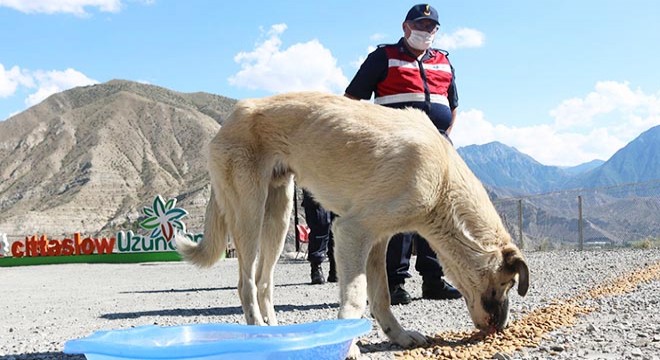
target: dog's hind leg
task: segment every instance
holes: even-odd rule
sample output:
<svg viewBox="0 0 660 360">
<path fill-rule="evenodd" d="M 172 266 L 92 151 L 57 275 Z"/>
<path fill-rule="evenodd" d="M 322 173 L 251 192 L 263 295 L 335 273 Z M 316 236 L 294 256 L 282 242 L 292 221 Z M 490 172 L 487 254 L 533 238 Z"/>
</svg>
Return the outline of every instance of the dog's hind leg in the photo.
<svg viewBox="0 0 660 360">
<path fill-rule="evenodd" d="M 410 347 L 414 345 L 423 345 L 427 343 L 426 337 L 417 332 L 404 330 L 392 313 L 390 305 L 390 300 L 386 270 L 386 253 L 388 242 L 387 240 L 381 240 L 373 246 L 369 254 L 367 265 L 367 286 L 370 308 L 372 315 L 377 321 L 388 338 L 393 342 L 403 347 Z"/>
<path fill-rule="evenodd" d="M 231 233 L 233 237 L 239 264 L 239 276 L 238 291 L 247 324 L 252 325 L 265 325 L 260 311 L 257 297 L 256 274 L 261 232 L 263 222 L 266 193 L 266 189 L 255 185 L 250 191 L 242 191 L 240 195 L 232 196 L 236 201 L 232 204 L 234 209 L 233 216 L 228 216 L 228 222 L 232 228 Z"/>
<path fill-rule="evenodd" d="M 273 292 L 274 288 L 273 275 L 276 263 L 283 249 L 290 220 L 290 216 L 292 208 L 293 184 L 291 176 L 285 185 L 270 186 L 268 196 L 266 201 L 264 219 L 261 236 L 260 258 L 257 273 L 257 295 L 262 316 L 267 324 L 272 325 L 277 325 L 277 321 L 274 309 L 273 300 Z"/>
</svg>

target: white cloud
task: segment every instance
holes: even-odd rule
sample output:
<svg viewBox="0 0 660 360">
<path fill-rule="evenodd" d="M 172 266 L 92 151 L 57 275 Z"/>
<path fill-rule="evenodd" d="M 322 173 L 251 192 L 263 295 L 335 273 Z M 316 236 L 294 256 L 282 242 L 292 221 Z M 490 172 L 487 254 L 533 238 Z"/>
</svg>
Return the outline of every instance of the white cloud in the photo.
<svg viewBox="0 0 660 360">
<path fill-rule="evenodd" d="M 449 50 L 460 48 L 470 48 L 481 47 L 485 42 L 485 35 L 481 32 L 477 30 L 468 28 L 461 28 L 450 34 L 442 33 L 440 37 L 436 38 L 434 42 L 434 46 L 442 49 Z"/>
<path fill-rule="evenodd" d="M 15 95 L 20 90 L 30 93 L 24 101 L 28 107 L 35 105 L 54 93 L 60 92 L 74 87 L 94 84 L 99 82 L 90 78 L 78 71 L 70 68 L 63 71 L 53 70 L 49 71 L 37 70 L 33 71 L 15 66 L 6 71 L 2 63 L 0 65 L 0 98 L 7 98 Z"/>
<path fill-rule="evenodd" d="M 120 11 L 122 6 L 121 0 L 0 0 L 0 6 L 8 7 L 21 12 L 28 13 L 44 13 L 48 14 L 61 13 L 68 13 L 80 16 L 88 15 L 85 8 L 88 7 L 98 8 L 99 11 L 106 12 L 111 12 L 115 13 Z"/>
<path fill-rule="evenodd" d="M 451 137 L 457 147 L 473 144 L 484 144 L 494 140 L 516 148 L 543 164 L 550 165 L 575 165 L 596 159 L 607 160 L 617 151 L 643 132 L 656 125 L 660 125 L 660 94 L 648 95 L 639 90 L 632 91 L 627 83 L 600 82 L 595 85 L 595 90 L 584 97 L 566 100 L 550 112 L 555 118 L 555 123 L 523 127 L 513 127 L 489 122 L 480 110 L 459 111 Z"/>
<path fill-rule="evenodd" d="M 42 101 L 50 95 L 75 87 L 89 85 L 98 83 L 98 81 L 88 78 L 86 75 L 70 68 L 63 71 L 35 71 L 33 75 L 35 81 L 38 89 L 25 100 L 26 105 L 31 106 L 35 105 Z"/>
<path fill-rule="evenodd" d="M 551 111 L 550 115 L 555 118 L 555 125 L 561 128 L 584 128 L 593 126 L 595 118 L 600 115 L 615 113 L 625 116 L 639 112 L 648 114 L 653 112 L 658 113 L 658 107 L 660 103 L 658 96 L 644 94 L 641 90 L 632 90 L 627 82 L 621 83 L 610 81 L 604 81 L 596 83 L 595 91 L 589 93 L 583 98 L 574 98 L 563 101 L 560 105 Z M 599 117 L 599 123 L 603 121 Z"/>
<path fill-rule="evenodd" d="M 19 86 L 33 86 L 32 78 L 23 70 L 17 66 L 13 66 L 11 69 L 7 70 L 4 67 L 0 62 L 0 98 L 12 96 L 15 93 Z"/>
<path fill-rule="evenodd" d="M 314 39 L 304 43 L 297 43 L 283 49 L 281 36 L 287 28 L 286 24 L 277 24 L 272 26 L 266 34 L 267 38 L 261 42 L 257 43 L 252 51 L 246 52 L 241 52 L 234 57 L 234 61 L 241 65 L 241 70 L 227 79 L 231 85 L 252 89 L 264 90 L 274 93 L 307 90 L 315 90 L 333 92 L 342 92 L 348 82 L 342 71 L 337 65 L 337 61 L 329 50 L 322 45 L 318 40 Z"/>
</svg>

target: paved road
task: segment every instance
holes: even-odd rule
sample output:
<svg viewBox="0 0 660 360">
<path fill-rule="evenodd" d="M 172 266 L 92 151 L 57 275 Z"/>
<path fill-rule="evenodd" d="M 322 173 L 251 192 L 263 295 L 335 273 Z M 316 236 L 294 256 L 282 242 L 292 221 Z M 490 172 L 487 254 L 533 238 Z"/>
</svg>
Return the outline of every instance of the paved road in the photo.
<svg viewBox="0 0 660 360">
<path fill-rule="evenodd" d="M 96 330 L 125 328 L 147 324 L 170 325 L 213 322 L 244 323 L 236 288 L 237 277 L 237 259 L 224 259 L 210 269 L 201 270 L 181 262 L 132 264 L 75 264 L 0 268 L 0 360 L 49 359 L 82 360 L 82 356 L 66 356 L 61 353 L 65 340 L 87 336 Z M 535 359 L 612 358 L 660 359 L 660 282 L 655 282 L 638 286 L 634 293 L 602 301 L 600 311 L 583 318 L 578 325 L 552 333 L 539 348 L 529 349 L 513 354 L 513 358 Z M 531 286 L 527 298 L 512 295 L 512 315 L 514 319 L 529 310 L 547 305 L 551 299 L 571 295 L 631 270 L 660 261 L 660 249 L 650 250 L 635 250 L 572 252 L 531 252 L 526 255 L 531 268 Z M 289 324 L 336 318 L 338 289 L 337 284 L 309 285 L 309 265 L 302 261 L 282 260 L 276 270 L 275 304 L 280 323 Z M 411 305 L 394 306 L 394 312 L 404 326 L 430 335 L 447 330 L 471 330 L 472 325 L 463 301 L 430 301 L 421 299 L 421 278 L 415 272 L 406 285 L 415 299 Z M 389 359 L 402 349 L 389 344 L 379 329 L 375 328 L 362 342 L 365 358 Z"/>
</svg>

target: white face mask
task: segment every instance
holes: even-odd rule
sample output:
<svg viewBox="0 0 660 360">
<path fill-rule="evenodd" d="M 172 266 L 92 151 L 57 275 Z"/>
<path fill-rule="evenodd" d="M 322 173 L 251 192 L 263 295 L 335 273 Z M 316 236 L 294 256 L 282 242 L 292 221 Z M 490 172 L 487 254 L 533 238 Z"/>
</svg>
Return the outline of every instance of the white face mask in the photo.
<svg viewBox="0 0 660 360">
<path fill-rule="evenodd" d="M 415 49 L 420 50 L 426 50 L 431 47 L 435 37 L 435 33 L 432 34 L 424 31 L 413 30 L 411 29 L 410 35 L 407 39 L 408 45 Z"/>
</svg>

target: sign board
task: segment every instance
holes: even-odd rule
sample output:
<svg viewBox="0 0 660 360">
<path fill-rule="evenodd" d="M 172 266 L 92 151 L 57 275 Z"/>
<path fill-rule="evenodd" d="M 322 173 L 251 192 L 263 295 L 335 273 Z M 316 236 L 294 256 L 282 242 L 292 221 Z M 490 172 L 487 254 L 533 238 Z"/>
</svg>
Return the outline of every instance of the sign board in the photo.
<svg viewBox="0 0 660 360">
<path fill-rule="evenodd" d="M 135 262 L 158 261 L 175 261 L 180 259 L 175 247 L 174 236 L 179 234 L 197 242 L 202 238 L 203 234 L 188 233 L 183 218 L 188 215 L 187 211 L 176 206 L 176 199 L 172 198 L 166 201 L 158 194 L 154 199 L 151 207 L 143 207 L 143 215 L 139 223 L 140 228 L 146 231 L 147 235 L 137 234 L 130 230 L 126 231 L 118 231 L 114 236 L 92 237 L 76 232 L 69 237 L 59 238 L 49 238 L 46 234 L 25 236 L 25 239 L 16 241 L 9 245 L 5 234 L 0 234 L 0 267 L 7 266 L 81 262 Z"/>
</svg>

